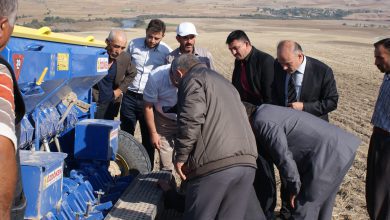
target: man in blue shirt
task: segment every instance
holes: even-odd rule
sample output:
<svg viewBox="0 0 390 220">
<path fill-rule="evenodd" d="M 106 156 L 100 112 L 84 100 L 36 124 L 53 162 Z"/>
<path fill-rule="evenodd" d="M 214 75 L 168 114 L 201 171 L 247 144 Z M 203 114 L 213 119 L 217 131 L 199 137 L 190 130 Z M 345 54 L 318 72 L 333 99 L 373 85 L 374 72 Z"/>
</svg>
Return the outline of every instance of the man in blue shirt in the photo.
<svg viewBox="0 0 390 220">
<path fill-rule="evenodd" d="M 367 209 L 371 220 L 372 219 L 390 219 L 390 38 L 386 38 L 379 41 L 374 44 L 375 50 L 375 64 L 382 73 L 385 73 L 384 79 L 380 89 L 374 112 L 371 121 L 374 127 L 370 142 L 368 153 L 367 164 L 366 189 L 366 195 Z"/>
<path fill-rule="evenodd" d="M 170 47 L 161 41 L 165 34 L 166 27 L 163 21 L 156 19 L 152 19 L 149 23 L 146 32 L 146 37 L 134 39 L 128 45 L 127 51 L 131 56 L 131 61 L 135 64 L 137 72 L 134 81 L 130 84 L 126 93 L 124 94 L 120 112 L 121 129 L 133 135 L 134 135 L 135 127 L 137 122 L 139 120 L 142 137 L 142 145 L 146 148 L 152 164 L 154 160 L 154 148 L 150 143 L 150 139 L 148 130 L 144 116 L 144 109 L 143 92 L 149 76 L 150 72 L 157 67 L 165 64 L 165 59 L 170 52 L 172 51 Z"/>
</svg>

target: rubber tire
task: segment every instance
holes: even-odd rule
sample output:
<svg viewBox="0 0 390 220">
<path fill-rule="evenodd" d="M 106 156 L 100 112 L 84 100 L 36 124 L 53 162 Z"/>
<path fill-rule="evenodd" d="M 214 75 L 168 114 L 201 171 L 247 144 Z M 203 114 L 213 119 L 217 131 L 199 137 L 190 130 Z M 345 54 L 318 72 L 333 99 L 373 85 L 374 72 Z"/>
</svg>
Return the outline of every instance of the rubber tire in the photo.
<svg viewBox="0 0 390 220">
<path fill-rule="evenodd" d="M 139 173 L 145 173 L 151 171 L 151 163 L 147 152 L 144 146 L 140 143 L 130 134 L 124 131 L 120 130 L 118 136 L 119 141 L 118 142 L 118 146 L 117 157 L 116 161 L 122 172 L 122 176 L 131 175 L 135 175 Z M 120 157 L 126 164 L 126 166 L 121 166 L 118 158 Z M 128 170 L 123 170 L 128 168 Z"/>
</svg>

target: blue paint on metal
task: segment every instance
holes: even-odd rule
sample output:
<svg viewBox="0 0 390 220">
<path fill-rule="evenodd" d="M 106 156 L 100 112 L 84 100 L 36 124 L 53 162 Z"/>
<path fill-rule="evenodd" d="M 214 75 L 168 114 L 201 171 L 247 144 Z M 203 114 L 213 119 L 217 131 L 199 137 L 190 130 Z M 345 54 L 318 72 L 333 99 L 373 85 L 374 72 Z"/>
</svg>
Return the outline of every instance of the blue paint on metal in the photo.
<svg viewBox="0 0 390 220">
<path fill-rule="evenodd" d="M 36 40 L 16 37 L 12 37 L 7 46 L 1 54 L 14 68 L 19 76 L 18 83 L 22 91 L 27 110 L 27 113 L 22 122 L 21 146 L 26 149 L 31 149 L 35 147 L 35 151 L 21 151 L 22 180 L 28 203 L 25 218 L 32 219 L 59 219 L 74 220 L 78 214 L 80 220 L 85 219 L 102 219 L 117 200 L 132 180 L 132 176 L 121 178 L 113 178 L 108 171 L 108 162 L 115 159 L 118 147 L 118 141 L 119 121 L 114 121 L 87 119 L 92 117 L 97 105 L 92 102 L 91 87 L 107 74 L 108 58 L 106 51 L 102 48 Z M 62 124 L 58 123 L 68 108 L 61 101 L 71 92 L 75 93 L 78 99 L 92 105 L 90 111 L 85 113 L 73 106 Z M 62 151 L 69 153 L 64 169 L 63 165 L 66 154 L 55 152 L 45 152 L 39 151 L 43 140 L 48 141 L 49 148 L 56 149 L 52 141 L 54 136 L 58 136 Z M 95 192 L 100 190 L 101 195 L 99 200 Z M 62 179 L 63 173 L 69 177 Z"/>
<path fill-rule="evenodd" d="M 74 157 L 77 159 L 104 160 L 103 161 L 115 160 L 115 156 L 117 151 L 119 127 L 120 123 L 119 121 L 108 120 L 94 119 L 86 119 L 76 124 L 75 144 L 74 153 Z M 99 150 L 96 150 L 99 145 Z"/>
<path fill-rule="evenodd" d="M 21 132 L 19 142 L 19 147 L 24 148 L 24 146 L 31 144 L 33 137 L 34 129 L 29 120 L 27 116 L 25 115 L 22 120 L 21 123 Z"/>
<path fill-rule="evenodd" d="M 16 55 L 24 57 L 20 67 L 20 76 L 18 80 L 21 89 L 24 93 L 27 112 L 31 112 L 37 106 L 42 105 L 47 106 L 43 103 L 48 102 L 50 106 L 56 106 L 69 91 L 73 91 L 79 96 L 84 96 L 92 86 L 108 73 L 103 69 L 97 69 L 97 61 L 101 58 L 107 58 L 107 55 L 102 48 L 66 44 L 62 43 L 36 40 L 14 37 L 11 38 L 7 46 L 1 53 L 13 67 L 16 65 L 12 57 Z M 40 85 L 35 84 L 42 72 L 47 66 L 49 73 L 45 75 L 44 82 Z"/>
<path fill-rule="evenodd" d="M 63 164 L 66 154 L 57 152 L 50 152 L 52 153 L 42 152 L 20 151 L 21 165 L 21 173 L 23 182 L 23 186 L 28 202 L 25 215 L 25 218 L 32 219 L 37 219 L 41 218 L 53 208 L 61 200 L 62 194 L 62 186 Z"/>
</svg>

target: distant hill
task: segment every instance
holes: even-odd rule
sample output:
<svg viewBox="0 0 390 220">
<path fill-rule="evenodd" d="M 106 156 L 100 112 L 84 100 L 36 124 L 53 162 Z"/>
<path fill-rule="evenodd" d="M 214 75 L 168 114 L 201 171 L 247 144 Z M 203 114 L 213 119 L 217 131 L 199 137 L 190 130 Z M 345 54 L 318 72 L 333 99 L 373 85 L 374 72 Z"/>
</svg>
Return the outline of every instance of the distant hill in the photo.
<svg viewBox="0 0 390 220">
<path fill-rule="evenodd" d="M 115 18 L 132 18 L 137 16 L 156 17 L 172 16 L 189 17 L 246 17 L 272 19 L 340 19 L 381 21 L 390 22 L 390 0 L 270 0 L 242 0 L 238 1 L 214 0 L 133 0 L 117 0 L 113 1 L 101 0 L 68 0 L 64 1 L 52 0 L 19 0 L 18 24 L 24 24 L 32 22 L 41 22 L 49 17 L 59 17 L 62 19 L 89 20 Z"/>
</svg>

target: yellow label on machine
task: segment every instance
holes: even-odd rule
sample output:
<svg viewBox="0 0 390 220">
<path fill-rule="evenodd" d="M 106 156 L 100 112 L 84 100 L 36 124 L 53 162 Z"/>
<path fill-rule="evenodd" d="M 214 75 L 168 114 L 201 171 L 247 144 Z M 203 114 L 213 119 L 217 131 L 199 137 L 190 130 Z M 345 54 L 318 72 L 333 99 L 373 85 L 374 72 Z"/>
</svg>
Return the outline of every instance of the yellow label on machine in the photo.
<svg viewBox="0 0 390 220">
<path fill-rule="evenodd" d="M 49 175 L 44 176 L 43 185 L 43 187 L 44 189 L 48 187 L 57 181 L 61 179 L 63 175 L 63 171 L 62 167 L 60 167 L 56 169 L 48 174 Z"/>
<path fill-rule="evenodd" d="M 57 56 L 57 71 L 68 71 L 69 69 L 69 54 L 67 53 L 58 53 Z"/>
</svg>

